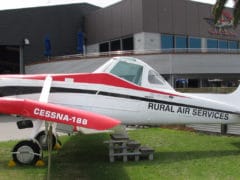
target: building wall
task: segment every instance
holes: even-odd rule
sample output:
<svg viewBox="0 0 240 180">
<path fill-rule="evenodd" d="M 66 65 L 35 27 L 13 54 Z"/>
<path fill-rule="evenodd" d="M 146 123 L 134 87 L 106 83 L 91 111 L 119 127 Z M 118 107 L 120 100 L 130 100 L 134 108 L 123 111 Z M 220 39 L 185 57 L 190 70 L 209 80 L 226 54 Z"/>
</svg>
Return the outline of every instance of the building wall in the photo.
<svg viewBox="0 0 240 180">
<path fill-rule="evenodd" d="M 142 0 L 143 14 L 143 32 L 150 32 L 159 33 L 163 34 L 163 33 L 179 35 L 184 35 L 200 37 L 205 37 L 218 38 L 232 40 L 236 40 L 236 38 L 239 40 L 239 34 L 236 36 L 211 35 L 208 30 L 213 28 L 207 21 L 205 18 L 213 19 L 211 12 L 212 5 L 195 2 L 184 0 L 164 0 L 160 1 L 156 0 Z M 235 31 L 240 33 L 239 26 Z M 228 10 L 230 13 L 231 11 L 229 8 Z"/>
<path fill-rule="evenodd" d="M 123 0 L 123 1 L 103 9 L 100 9 L 86 16 L 85 27 L 86 27 L 85 31 L 86 31 L 87 44 L 89 45 L 114 39 L 134 34 L 134 33 L 141 32 L 143 24 L 142 19 L 143 14 L 142 11 L 142 0 Z"/>
<path fill-rule="evenodd" d="M 157 33 L 152 33 L 140 32 L 142 33 L 138 33 L 134 34 L 134 50 L 140 51 L 141 53 L 141 51 L 150 50 L 159 50 L 161 45 L 160 42 L 161 42 L 160 39 L 160 35 Z"/>
<path fill-rule="evenodd" d="M 94 12 L 86 16 L 86 31 L 87 45 L 94 44 L 121 38 L 130 35 L 134 36 L 140 33 L 153 33 L 166 34 L 181 35 L 205 38 L 214 38 L 232 40 L 240 40 L 240 27 L 229 30 L 236 32 L 236 36 L 210 34 L 209 31 L 214 30 L 214 26 L 209 22 L 213 22 L 213 18 L 211 14 L 212 5 L 189 1 L 187 0 L 124 0 L 114 5 Z M 135 48 L 138 49 L 139 45 Z"/>
<path fill-rule="evenodd" d="M 20 46 L 24 38 L 28 38 L 30 42 L 30 46 L 25 47 L 24 54 L 24 59 L 26 64 L 40 60 L 44 58 L 44 40 L 47 35 L 50 38 L 52 47 L 52 55 L 57 56 L 69 54 L 73 54 L 77 53 L 77 33 L 83 30 L 83 16 L 88 13 L 100 8 L 85 3 L 79 4 L 66 5 L 32 8 L 0 11 L 0 45 L 13 45 Z"/>
</svg>

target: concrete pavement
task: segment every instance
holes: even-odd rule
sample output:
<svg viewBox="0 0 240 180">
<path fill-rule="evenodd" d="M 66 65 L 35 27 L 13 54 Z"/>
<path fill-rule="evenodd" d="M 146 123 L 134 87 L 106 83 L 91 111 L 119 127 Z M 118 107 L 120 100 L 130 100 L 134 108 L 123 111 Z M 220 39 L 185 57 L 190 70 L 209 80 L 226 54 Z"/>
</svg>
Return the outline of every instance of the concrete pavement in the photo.
<svg viewBox="0 0 240 180">
<path fill-rule="evenodd" d="M 12 116 L 0 115 L 0 141 L 18 140 L 23 139 L 28 139 L 31 134 L 31 129 L 25 129 L 19 130 L 16 124 L 17 120 L 21 118 L 14 117 Z"/>
<path fill-rule="evenodd" d="M 18 129 L 17 125 L 16 124 L 17 120 L 20 120 L 21 118 L 22 117 L 17 117 L 4 115 L 0 115 L 0 141 L 19 140 L 29 139 L 29 136 L 30 138 L 32 132 L 32 128 L 24 129 Z M 78 128 L 78 132 L 79 131 L 84 134 L 89 134 L 98 133 L 109 132 L 108 130 L 104 131 L 99 131 L 90 129 L 82 128 Z M 69 134 L 72 129 L 71 127 L 67 127 L 62 125 L 58 125 L 58 130 L 61 127 L 63 128 L 60 132 L 58 131 L 58 136 L 59 135 L 64 135 Z M 69 132 L 64 133 L 63 129 L 65 128 L 68 129 Z"/>
</svg>

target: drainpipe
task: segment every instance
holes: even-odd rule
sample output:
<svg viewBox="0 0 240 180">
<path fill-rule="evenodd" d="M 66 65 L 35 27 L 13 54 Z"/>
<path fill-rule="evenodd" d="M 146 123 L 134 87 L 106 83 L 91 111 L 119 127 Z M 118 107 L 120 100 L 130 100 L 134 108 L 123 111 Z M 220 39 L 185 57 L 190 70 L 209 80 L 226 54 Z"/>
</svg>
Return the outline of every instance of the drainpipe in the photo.
<svg viewBox="0 0 240 180">
<path fill-rule="evenodd" d="M 24 47 L 28 45 L 30 45 L 30 43 L 29 39 L 26 38 L 25 37 L 21 43 L 20 42 L 19 53 L 20 58 L 19 56 L 20 71 L 20 74 L 25 74 L 25 67 L 24 63 L 25 65 L 24 60 Z"/>
</svg>

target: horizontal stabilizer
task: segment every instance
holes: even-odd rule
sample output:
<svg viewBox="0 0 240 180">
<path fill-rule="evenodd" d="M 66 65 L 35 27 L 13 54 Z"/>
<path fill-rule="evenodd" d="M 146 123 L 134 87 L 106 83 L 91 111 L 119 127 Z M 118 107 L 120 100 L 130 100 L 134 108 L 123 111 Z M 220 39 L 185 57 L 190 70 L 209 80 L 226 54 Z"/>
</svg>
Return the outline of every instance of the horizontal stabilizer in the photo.
<svg viewBox="0 0 240 180">
<path fill-rule="evenodd" d="M 83 110 L 75 109 L 57 105 L 30 100 L 24 99 L 4 98 L 0 98 L 0 113 L 7 114 L 15 114 L 27 117 L 48 121 L 65 124 L 71 125 L 77 127 L 81 127 L 99 130 L 109 129 L 118 125 L 120 121 L 109 117 L 94 113 Z"/>
</svg>

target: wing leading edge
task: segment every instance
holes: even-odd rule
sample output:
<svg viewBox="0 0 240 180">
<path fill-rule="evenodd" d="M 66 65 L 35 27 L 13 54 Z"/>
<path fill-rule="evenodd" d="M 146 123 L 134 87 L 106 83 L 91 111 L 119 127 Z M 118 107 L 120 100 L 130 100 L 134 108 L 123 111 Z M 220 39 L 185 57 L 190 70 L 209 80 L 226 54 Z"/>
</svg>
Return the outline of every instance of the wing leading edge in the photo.
<svg viewBox="0 0 240 180">
<path fill-rule="evenodd" d="M 37 101 L 25 99 L 5 98 L 0 98 L 0 113 L 7 114 L 15 114 L 27 117 L 53 122 L 71 125 L 75 127 L 81 127 L 99 130 L 103 130 L 112 128 L 120 124 L 120 121 L 109 117 L 94 113 L 83 110 L 75 109 L 67 107 Z"/>
</svg>

